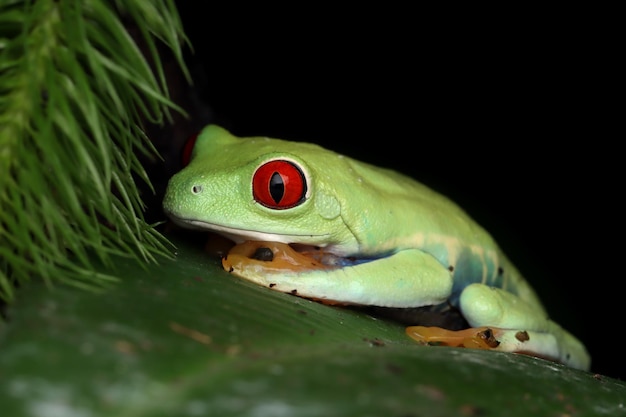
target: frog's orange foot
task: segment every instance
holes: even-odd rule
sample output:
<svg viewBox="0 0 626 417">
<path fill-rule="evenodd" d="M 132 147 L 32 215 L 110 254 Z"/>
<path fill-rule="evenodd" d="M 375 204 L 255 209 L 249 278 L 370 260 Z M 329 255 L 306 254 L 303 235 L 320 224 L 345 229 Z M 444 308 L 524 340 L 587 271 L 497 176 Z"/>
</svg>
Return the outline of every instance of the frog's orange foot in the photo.
<svg viewBox="0 0 626 417">
<path fill-rule="evenodd" d="M 497 328 L 487 327 L 470 328 L 462 330 L 456 331 L 449 330 L 437 327 L 412 326 L 405 329 L 408 336 L 421 343 L 432 345 L 438 345 L 479 349 L 496 349 L 500 344 L 498 337 L 503 330 Z"/>
<path fill-rule="evenodd" d="M 259 241 L 246 241 L 232 247 L 222 259 L 223 268 L 227 271 L 242 276 L 261 273 L 274 274 L 289 272 L 304 272 L 317 269 L 332 269 L 338 266 L 327 265 L 326 260 L 331 256 L 320 250 L 313 250 L 303 244 L 299 251 L 287 244 L 277 242 Z"/>
</svg>

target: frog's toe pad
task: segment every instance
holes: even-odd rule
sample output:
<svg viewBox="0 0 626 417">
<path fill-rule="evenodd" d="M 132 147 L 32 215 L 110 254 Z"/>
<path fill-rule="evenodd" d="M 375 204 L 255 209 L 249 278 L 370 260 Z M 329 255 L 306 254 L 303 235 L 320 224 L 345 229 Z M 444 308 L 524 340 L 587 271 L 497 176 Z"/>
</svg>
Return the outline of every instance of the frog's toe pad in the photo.
<svg viewBox="0 0 626 417">
<path fill-rule="evenodd" d="M 496 349 L 500 344 L 498 337 L 502 331 L 501 329 L 486 327 L 471 328 L 455 331 L 445 329 L 438 327 L 411 326 L 406 328 L 407 335 L 420 343 L 432 345 L 440 345 L 454 347 L 461 347 L 479 349 Z"/>
</svg>

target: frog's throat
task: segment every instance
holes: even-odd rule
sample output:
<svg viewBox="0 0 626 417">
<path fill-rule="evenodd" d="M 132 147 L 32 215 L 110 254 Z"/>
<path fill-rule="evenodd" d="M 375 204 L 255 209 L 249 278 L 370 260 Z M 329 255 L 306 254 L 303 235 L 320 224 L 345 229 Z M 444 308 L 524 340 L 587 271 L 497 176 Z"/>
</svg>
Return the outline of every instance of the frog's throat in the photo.
<svg viewBox="0 0 626 417">
<path fill-rule="evenodd" d="M 172 220 L 178 225 L 185 228 L 206 230 L 211 231 L 227 238 L 238 244 L 247 240 L 262 241 L 270 241 L 288 244 L 297 243 L 324 246 L 330 234 L 307 234 L 277 233 L 267 232 L 256 230 L 236 228 L 198 220 L 177 218 L 171 215 Z"/>
</svg>

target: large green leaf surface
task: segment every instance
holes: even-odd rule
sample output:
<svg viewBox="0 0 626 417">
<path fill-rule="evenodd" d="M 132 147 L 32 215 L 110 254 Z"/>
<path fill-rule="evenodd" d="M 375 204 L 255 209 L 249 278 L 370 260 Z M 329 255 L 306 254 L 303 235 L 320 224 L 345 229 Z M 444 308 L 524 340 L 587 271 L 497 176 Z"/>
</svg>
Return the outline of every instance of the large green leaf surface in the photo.
<svg viewBox="0 0 626 417">
<path fill-rule="evenodd" d="M 0 342 L 0 407 L 2 416 L 90 417 L 101 416 L 405 416 L 539 416 L 626 415 L 626 383 L 615 379 L 576 370 L 529 356 L 473 350 L 415 345 L 405 334 L 402 326 L 344 308 L 324 305 L 250 284 L 223 271 L 217 261 L 189 242 L 176 241 L 178 249 L 177 259 L 145 270 L 121 258 L 115 270 L 126 278 L 115 288 L 99 295 L 60 286 L 52 290 L 34 283 L 21 289 L 2 330 Z"/>
</svg>

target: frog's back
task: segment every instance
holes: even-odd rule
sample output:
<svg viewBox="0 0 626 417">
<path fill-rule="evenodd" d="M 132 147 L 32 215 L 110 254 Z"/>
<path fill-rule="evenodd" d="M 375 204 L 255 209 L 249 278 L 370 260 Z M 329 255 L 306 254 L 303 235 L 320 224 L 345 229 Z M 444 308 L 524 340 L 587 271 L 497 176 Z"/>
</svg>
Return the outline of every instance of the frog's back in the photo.
<svg viewBox="0 0 626 417">
<path fill-rule="evenodd" d="M 362 245 L 361 252 L 368 252 L 368 246 L 379 252 L 416 248 L 431 254 L 443 265 L 452 271 L 454 282 L 452 299 L 471 283 L 480 283 L 504 289 L 517 295 L 539 309 L 543 308 L 535 292 L 501 250 L 490 234 L 470 217 L 466 212 L 450 199 L 409 177 L 395 171 L 371 166 L 354 160 L 347 160 L 356 176 L 362 203 L 350 208 L 347 201 L 345 208 L 353 212 L 351 216 L 355 221 L 352 228 Z M 381 249 L 381 241 L 387 242 Z"/>
</svg>

